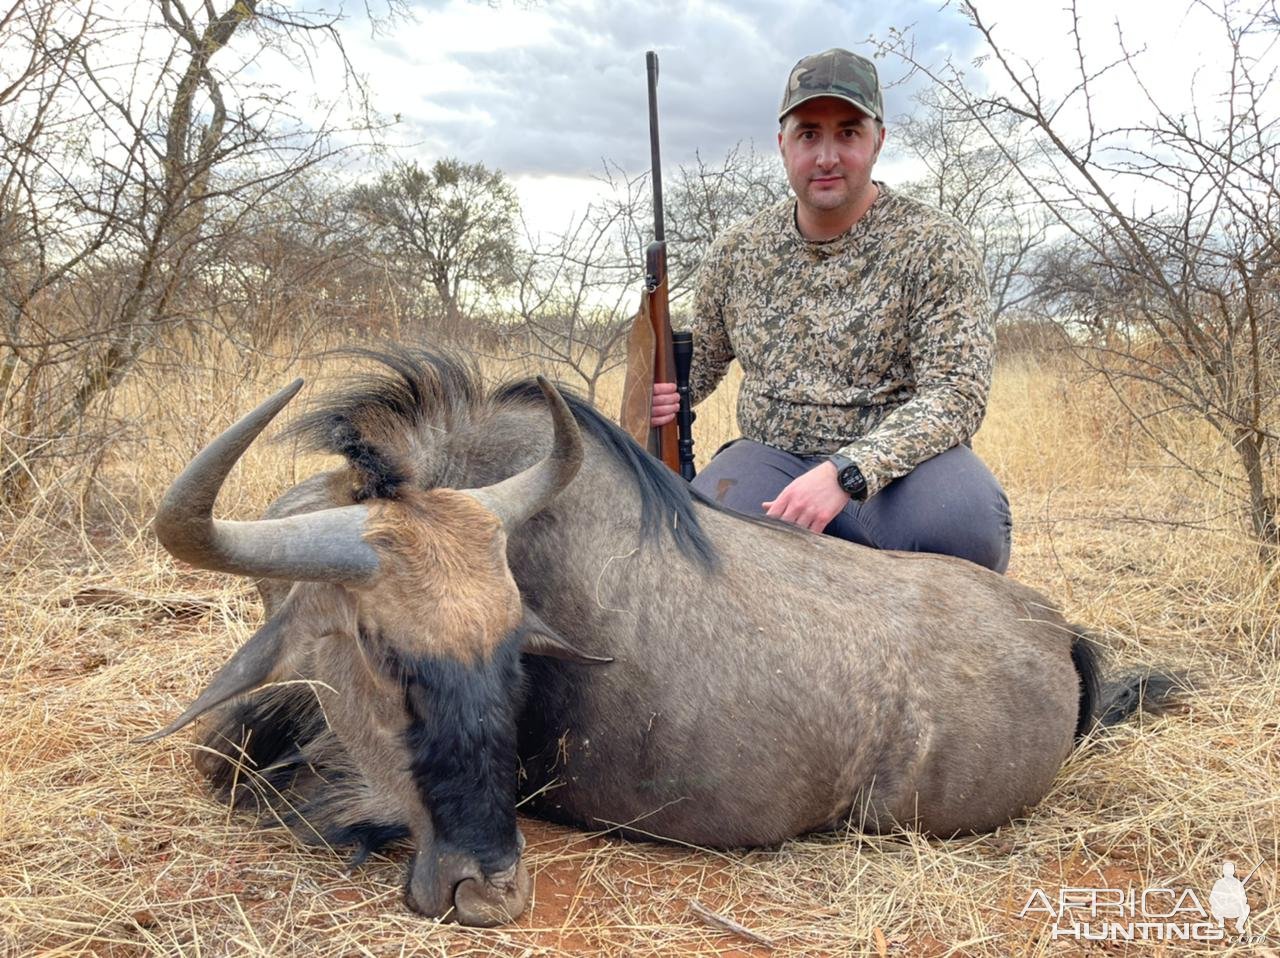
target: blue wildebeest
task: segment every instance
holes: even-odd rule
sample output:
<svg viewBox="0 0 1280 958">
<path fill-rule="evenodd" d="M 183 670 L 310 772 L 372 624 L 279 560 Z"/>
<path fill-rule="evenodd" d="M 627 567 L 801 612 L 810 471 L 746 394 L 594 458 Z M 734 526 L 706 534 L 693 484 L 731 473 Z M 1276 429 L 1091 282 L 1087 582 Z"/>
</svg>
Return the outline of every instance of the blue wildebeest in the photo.
<svg viewBox="0 0 1280 958">
<path fill-rule="evenodd" d="M 258 576 L 270 618 L 260 634 L 336 635 L 321 648 L 301 642 L 251 673 L 233 661 L 182 722 L 270 679 L 315 678 L 329 690 L 294 682 L 244 695 L 214 714 L 196 762 L 218 790 L 237 803 L 257 802 L 308 837 L 357 844 L 359 858 L 394 837 L 412 833 L 417 848 L 406 887 L 409 906 L 436 916 L 453 906 L 463 922 L 486 923 L 520 914 L 529 888 L 516 865 L 515 788 L 530 798 L 526 810 L 559 822 L 718 847 L 758 846 L 849 821 L 871 831 L 906 825 L 941 835 L 994 828 L 1039 802 L 1076 740 L 1098 720 L 1116 721 L 1139 705 L 1139 679 L 1101 685 L 1092 644 L 1038 592 L 961 559 L 879 551 L 726 512 L 703 500 L 592 408 L 570 396 L 571 423 L 531 380 L 486 391 L 466 365 L 444 356 L 400 352 L 367 356 L 385 368 L 300 420 L 292 434 L 347 461 L 292 488 L 256 523 L 218 523 L 254 556 L 228 560 L 209 513 L 223 475 L 283 401 L 265 405 L 208 461 L 196 460 L 166 498 L 156 527 L 169 550 L 197 565 Z M 532 470 L 540 491 L 514 520 L 486 521 L 492 493 L 460 512 L 447 538 L 397 532 L 398 523 L 425 530 L 434 520 L 408 519 L 424 496 L 504 487 Z M 582 432 L 582 465 L 568 482 L 572 440 L 572 420 Z M 525 633 L 549 656 L 519 658 Z M 324 516 L 350 516 L 336 533 Z"/>
</svg>

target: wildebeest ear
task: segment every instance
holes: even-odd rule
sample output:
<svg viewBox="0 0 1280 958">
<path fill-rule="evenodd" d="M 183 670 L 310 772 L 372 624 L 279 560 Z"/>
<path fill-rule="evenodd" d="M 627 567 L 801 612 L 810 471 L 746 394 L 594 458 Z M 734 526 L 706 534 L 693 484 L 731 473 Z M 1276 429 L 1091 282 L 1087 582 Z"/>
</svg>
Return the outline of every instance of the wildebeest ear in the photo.
<svg viewBox="0 0 1280 958">
<path fill-rule="evenodd" d="M 286 625 L 291 619 L 291 606 L 287 603 L 270 619 L 227 661 L 200 695 L 178 718 L 160 730 L 135 740 L 138 744 L 155 741 L 180 730 L 202 715 L 237 696 L 266 683 L 284 655 Z"/>
<path fill-rule="evenodd" d="M 581 651 L 560 636 L 548 626 L 534 613 L 526 609 L 521 625 L 522 635 L 522 651 L 529 654 L 550 657 L 580 664 L 593 665 L 612 663 L 613 657 L 592 656 Z"/>
</svg>

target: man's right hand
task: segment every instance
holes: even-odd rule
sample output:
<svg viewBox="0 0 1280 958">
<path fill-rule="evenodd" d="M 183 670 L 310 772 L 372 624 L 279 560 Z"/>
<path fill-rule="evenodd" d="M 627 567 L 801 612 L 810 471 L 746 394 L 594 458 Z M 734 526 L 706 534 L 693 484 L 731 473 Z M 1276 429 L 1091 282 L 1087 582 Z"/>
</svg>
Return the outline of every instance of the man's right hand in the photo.
<svg viewBox="0 0 1280 958">
<path fill-rule="evenodd" d="M 679 399 L 676 383 L 655 383 L 653 387 L 650 424 L 651 428 L 658 428 L 671 422 L 675 419 L 679 409 Z"/>
</svg>

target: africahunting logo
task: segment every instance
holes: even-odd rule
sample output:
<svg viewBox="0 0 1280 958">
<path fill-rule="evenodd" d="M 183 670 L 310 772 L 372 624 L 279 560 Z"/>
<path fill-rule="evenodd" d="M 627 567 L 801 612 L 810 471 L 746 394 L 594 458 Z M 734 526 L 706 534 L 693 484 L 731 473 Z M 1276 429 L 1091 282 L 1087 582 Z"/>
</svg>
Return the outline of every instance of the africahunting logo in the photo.
<svg viewBox="0 0 1280 958">
<path fill-rule="evenodd" d="M 1234 862 L 1223 861 L 1220 875 L 1208 893 L 1208 908 L 1193 888 L 1154 887 L 1146 888 L 1062 887 L 1054 897 L 1037 887 L 1032 890 L 1018 915 L 1025 919 L 1045 918 L 1052 921 L 1052 937 L 1097 941 L 1212 941 L 1229 940 L 1248 943 L 1260 943 L 1263 936 L 1250 936 L 1246 930 L 1250 909 L 1246 886 L 1257 871 L 1257 865 L 1242 879 L 1236 877 Z"/>
</svg>

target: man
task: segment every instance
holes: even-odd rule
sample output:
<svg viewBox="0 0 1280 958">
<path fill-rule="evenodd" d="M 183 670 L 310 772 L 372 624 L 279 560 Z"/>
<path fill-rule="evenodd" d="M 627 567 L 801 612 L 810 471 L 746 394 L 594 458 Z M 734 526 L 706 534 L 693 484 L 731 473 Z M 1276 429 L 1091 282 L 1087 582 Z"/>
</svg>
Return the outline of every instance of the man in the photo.
<svg viewBox="0 0 1280 958">
<path fill-rule="evenodd" d="M 885 138 L 882 93 L 873 63 L 841 48 L 801 59 L 790 75 L 780 109 L 779 149 L 794 196 L 731 228 L 716 241 L 702 266 L 694 307 L 695 352 L 690 377 L 694 403 L 709 395 L 735 356 L 744 370 L 737 415 L 742 438 L 722 448 L 694 481 L 695 488 L 737 512 L 760 513 L 877 548 L 937 552 L 960 556 L 1003 573 L 1008 564 L 1011 525 L 1006 497 L 995 479 L 967 444 L 983 418 L 990 382 L 994 336 L 983 264 L 963 226 L 937 210 L 893 192 L 871 175 Z M 679 405 L 673 384 L 656 384 L 653 393 L 651 425 L 669 423 Z"/>
</svg>

